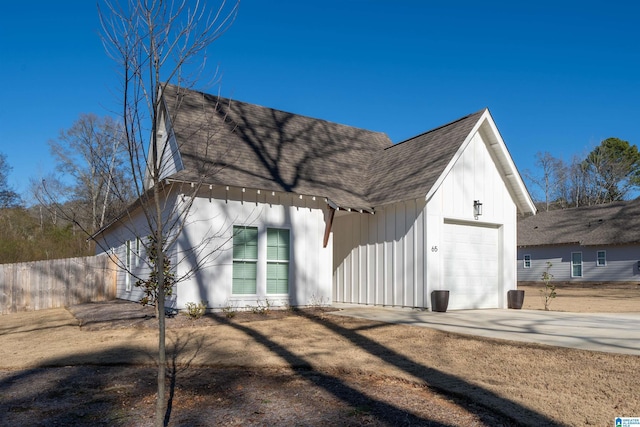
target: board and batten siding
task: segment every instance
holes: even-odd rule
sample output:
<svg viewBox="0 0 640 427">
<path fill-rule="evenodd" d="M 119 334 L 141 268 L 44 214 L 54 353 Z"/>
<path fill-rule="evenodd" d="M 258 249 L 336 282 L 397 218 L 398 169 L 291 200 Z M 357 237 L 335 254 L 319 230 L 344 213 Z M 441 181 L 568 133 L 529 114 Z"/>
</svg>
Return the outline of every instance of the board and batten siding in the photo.
<svg viewBox="0 0 640 427">
<path fill-rule="evenodd" d="M 497 229 L 498 262 L 497 283 L 491 285 L 498 293 L 497 308 L 506 308 L 506 295 L 509 290 L 516 289 L 517 281 L 516 264 L 517 228 L 517 208 L 495 160 L 487 146 L 490 142 L 480 132 L 476 132 L 472 137 L 468 145 L 446 176 L 427 204 L 427 248 L 441 248 L 443 242 L 443 233 L 445 229 L 445 223 L 453 224 L 458 223 L 461 227 L 470 226 Z M 465 255 L 453 260 L 443 258 L 443 253 L 457 253 L 454 247 L 447 251 L 427 251 L 428 263 L 427 281 L 430 290 L 448 289 L 448 278 L 444 271 L 446 266 L 454 262 L 461 270 L 472 264 Z M 479 200 L 482 204 L 482 216 L 474 217 L 474 200 Z"/>
<path fill-rule="evenodd" d="M 595 246 L 564 245 L 563 246 L 535 247 L 528 248 L 524 247 L 518 248 L 517 255 L 517 267 L 518 281 L 541 281 L 542 273 L 547 269 L 547 261 L 552 264 L 549 272 L 554 276 L 552 281 L 571 282 L 613 282 L 640 281 L 640 271 L 638 267 L 640 260 L 640 246 L 636 245 Z M 571 256 L 572 252 L 582 252 L 582 277 L 571 277 Z M 597 266 L 597 252 L 602 250 L 606 251 L 606 266 Z M 531 255 L 531 268 L 524 268 L 524 255 Z"/>
<path fill-rule="evenodd" d="M 333 227 L 334 241 L 334 301 L 344 303 L 429 308 L 431 290 L 447 289 L 448 278 L 444 272 L 470 264 L 462 255 L 457 260 L 455 247 L 443 250 L 445 226 L 453 225 L 483 227 L 498 231 L 490 234 L 498 240 L 496 245 L 497 257 L 495 277 L 487 287 L 498 293 L 494 303 L 499 307 L 506 307 L 506 291 L 516 288 L 516 205 L 485 142 L 480 132 L 476 132 L 443 177 L 428 199 L 416 199 L 375 208 L 375 215 L 341 211 L 336 214 Z M 483 215 L 475 219 L 473 208 L 474 199 L 483 202 Z M 444 261 L 443 254 L 452 258 Z"/>
<path fill-rule="evenodd" d="M 334 247 L 334 296 L 336 302 L 409 307 L 424 307 L 425 302 L 424 287 L 424 208 L 426 204 L 424 200 L 411 200 L 376 209 L 376 214 L 337 212 L 333 225 Z"/>
</svg>

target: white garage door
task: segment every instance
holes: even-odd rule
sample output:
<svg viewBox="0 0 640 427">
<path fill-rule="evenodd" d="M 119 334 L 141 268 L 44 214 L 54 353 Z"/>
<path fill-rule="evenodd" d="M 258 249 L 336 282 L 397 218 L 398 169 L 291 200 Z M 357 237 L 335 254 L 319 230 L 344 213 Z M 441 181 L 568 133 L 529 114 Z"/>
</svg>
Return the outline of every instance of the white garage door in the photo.
<svg viewBox="0 0 640 427">
<path fill-rule="evenodd" d="M 443 266 L 442 288 L 450 290 L 449 309 L 499 308 L 499 298 L 499 232 L 497 228 L 453 223 L 445 223 L 441 249 Z"/>
</svg>

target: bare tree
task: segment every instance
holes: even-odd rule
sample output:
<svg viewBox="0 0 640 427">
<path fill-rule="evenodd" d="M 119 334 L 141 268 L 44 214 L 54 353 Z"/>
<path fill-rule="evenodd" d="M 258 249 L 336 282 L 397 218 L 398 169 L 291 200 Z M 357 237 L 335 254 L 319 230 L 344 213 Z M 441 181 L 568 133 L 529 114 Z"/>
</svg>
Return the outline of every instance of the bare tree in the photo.
<svg viewBox="0 0 640 427">
<path fill-rule="evenodd" d="M 0 208 L 5 208 L 21 206 L 22 202 L 20 196 L 9 186 L 8 181 L 8 175 L 12 169 L 12 168 L 7 161 L 5 155 L 0 152 Z"/>
<path fill-rule="evenodd" d="M 73 200 L 81 209 L 75 210 L 76 220 L 86 229 L 94 231 L 104 226 L 105 222 L 124 209 L 133 199 L 133 189 L 131 185 L 131 175 L 128 168 L 123 166 L 128 157 L 122 125 L 109 117 L 99 117 L 94 114 L 82 114 L 70 129 L 61 131 L 58 139 L 49 141 L 51 152 L 56 160 L 58 171 L 74 180 L 70 185 L 70 196 L 65 200 L 61 200 L 51 191 L 46 192 L 59 203 Z"/>
<path fill-rule="evenodd" d="M 549 211 L 551 203 L 560 199 L 560 191 L 566 178 L 566 168 L 563 161 L 554 157 L 548 152 L 538 152 L 536 155 L 536 160 L 535 164 L 543 174 L 540 177 L 528 171 L 526 173 L 527 179 L 540 188 L 544 194 L 545 210 Z"/>
<path fill-rule="evenodd" d="M 137 232 L 150 247 L 145 249 L 155 257 L 150 265 L 157 294 L 156 308 L 158 315 L 158 366 L 155 426 L 162 426 L 165 422 L 167 404 L 165 387 L 166 373 L 165 326 L 165 285 L 174 280 L 167 277 L 165 259 L 182 231 L 189 211 L 204 179 L 210 172 L 198 171 L 201 179 L 186 186 L 164 182 L 168 172 L 168 136 L 158 134 L 173 118 L 164 116 L 166 110 L 161 102 L 174 102 L 172 111 L 179 110 L 181 101 L 179 95 L 169 101 L 163 94 L 169 82 L 181 87 L 193 87 L 205 70 L 207 48 L 227 30 L 234 20 L 237 12 L 238 2 L 228 4 L 224 0 L 213 10 L 201 1 L 164 2 L 160 0 L 127 0 L 122 2 L 106 0 L 99 8 L 103 41 L 107 53 L 118 64 L 121 80 L 122 119 L 129 162 L 138 202 L 126 213 L 131 216 L 133 208 L 141 210 L 146 222 L 144 229 Z M 170 205 L 165 201 L 177 199 L 167 196 L 177 194 L 179 202 Z M 215 130 L 200 130 L 215 136 Z"/>
<path fill-rule="evenodd" d="M 551 186 L 553 189 L 552 196 L 550 203 L 561 209 L 603 203 L 602 193 L 599 189 L 598 182 L 598 176 L 593 167 L 584 162 L 584 158 L 579 155 L 574 155 L 569 163 L 559 160 L 553 163 L 552 172 L 551 176 L 553 180 Z"/>
<path fill-rule="evenodd" d="M 636 146 L 617 138 L 608 138 L 590 152 L 586 156 L 574 155 L 569 165 L 547 153 L 536 153 L 536 165 L 542 173 L 537 175 L 528 171 L 524 174 L 530 182 L 537 186 L 543 191 L 546 210 L 550 210 L 552 203 L 561 208 L 584 206 L 607 203 L 624 200 L 632 189 L 640 186 L 640 154 Z"/>
<path fill-rule="evenodd" d="M 45 177 L 38 179 L 30 178 L 29 192 L 33 199 L 38 202 L 37 206 L 39 221 L 41 229 L 44 229 L 44 224 L 48 222 L 56 226 L 59 212 L 54 207 L 49 205 L 51 201 L 48 195 L 49 193 L 54 194 L 65 194 L 70 191 L 67 185 L 63 184 L 52 172 Z"/>
<path fill-rule="evenodd" d="M 569 164 L 562 161 L 562 167 L 558 172 L 558 180 L 559 184 L 558 193 L 558 204 L 561 209 L 567 208 L 573 205 L 576 195 L 580 193 L 576 188 L 577 183 L 579 182 L 580 174 L 576 175 L 575 172 L 581 172 L 575 168 L 577 157 L 574 156 Z"/>
</svg>

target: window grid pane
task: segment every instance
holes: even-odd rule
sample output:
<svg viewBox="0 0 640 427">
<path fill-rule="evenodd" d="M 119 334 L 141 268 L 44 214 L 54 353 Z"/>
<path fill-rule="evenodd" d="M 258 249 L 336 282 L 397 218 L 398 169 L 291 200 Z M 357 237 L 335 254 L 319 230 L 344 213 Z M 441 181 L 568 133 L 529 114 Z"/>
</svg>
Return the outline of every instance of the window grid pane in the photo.
<svg viewBox="0 0 640 427">
<path fill-rule="evenodd" d="M 605 266 L 606 264 L 606 251 L 598 251 L 597 254 L 597 265 L 600 266 Z"/>
<path fill-rule="evenodd" d="M 572 277 L 582 277 L 582 253 L 580 252 L 576 252 L 572 253 Z"/>
<path fill-rule="evenodd" d="M 257 244 L 258 230 L 254 227 L 248 227 L 234 226 L 233 249 L 233 255 L 234 259 L 248 259 L 257 260 Z"/>
<path fill-rule="evenodd" d="M 258 229 L 255 227 L 233 226 L 233 267 L 232 294 L 256 294 L 257 264 L 258 252 L 257 247 L 258 233 Z"/>
<path fill-rule="evenodd" d="M 271 294 L 284 293 L 288 293 L 288 263 L 280 263 L 270 262 L 267 266 L 267 293 Z"/>
<path fill-rule="evenodd" d="M 286 229 L 267 229 L 267 294 L 289 293 L 289 288 L 288 284 L 290 249 L 290 232 Z"/>
<path fill-rule="evenodd" d="M 289 259 L 289 230 L 283 229 L 267 229 L 267 260 L 288 261 Z"/>
<path fill-rule="evenodd" d="M 256 294 L 256 277 L 257 267 L 255 262 L 239 261 L 234 261 L 233 266 L 233 283 L 232 294 Z"/>
</svg>

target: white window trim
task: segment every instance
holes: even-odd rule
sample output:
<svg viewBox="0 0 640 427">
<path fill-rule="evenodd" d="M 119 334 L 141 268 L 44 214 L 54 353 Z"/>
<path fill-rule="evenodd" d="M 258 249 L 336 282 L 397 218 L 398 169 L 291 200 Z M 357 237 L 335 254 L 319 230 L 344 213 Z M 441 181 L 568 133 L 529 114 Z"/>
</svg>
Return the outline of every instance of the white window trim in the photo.
<svg viewBox="0 0 640 427">
<path fill-rule="evenodd" d="M 139 267 L 141 264 L 141 241 L 139 237 L 137 237 L 135 241 L 135 257 L 134 261 L 135 267 Z"/>
<path fill-rule="evenodd" d="M 529 254 L 524 254 L 523 257 L 523 268 L 528 269 L 532 268 L 531 267 L 531 255 Z"/>
<path fill-rule="evenodd" d="M 265 240 L 268 235 L 268 230 L 272 229 L 281 230 L 289 230 L 289 245 L 288 243 L 289 255 L 288 260 L 272 260 L 268 258 L 268 255 L 266 255 L 266 266 L 270 263 L 279 264 L 287 264 L 288 286 L 288 291 L 285 293 L 268 293 L 267 291 L 266 280 L 269 280 L 265 275 L 265 291 L 267 295 L 272 296 L 284 296 L 289 295 L 291 290 L 290 286 L 291 282 L 291 262 L 290 264 L 291 256 L 291 236 L 292 232 L 290 228 L 286 227 L 280 227 L 274 226 L 270 227 L 265 227 Z M 265 251 L 265 254 L 268 254 L 268 251 Z M 266 240 L 264 244 L 267 244 Z"/>
<path fill-rule="evenodd" d="M 132 277 L 131 279 L 132 259 L 133 251 L 131 247 L 131 240 L 127 240 L 125 243 L 125 265 L 126 269 L 125 274 L 125 292 L 131 292 L 132 288 Z"/>
<path fill-rule="evenodd" d="M 599 267 L 603 267 L 607 265 L 607 261 L 606 250 L 598 250 L 596 253 L 596 266 Z M 604 253 L 604 263 L 602 264 L 600 264 L 600 259 L 599 255 L 600 253 Z"/>
<path fill-rule="evenodd" d="M 579 278 L 584 277 L 584 263 L 582 253 L 581 251 L 577 251 L 575 252 L 571 252 L 571 259 L 570 263 L 571 275 L 572 278 Z M 580 270 L 581 274 L 578 276 L 579 275 L 574 275 L 574 260 L 573 258 L 574 254 L 580 254 Z"/>
</svg>

